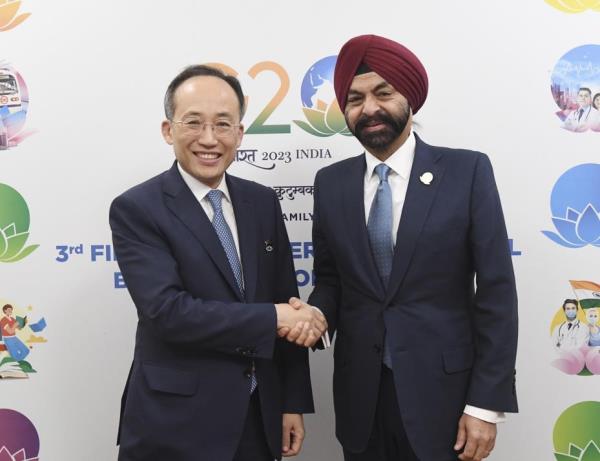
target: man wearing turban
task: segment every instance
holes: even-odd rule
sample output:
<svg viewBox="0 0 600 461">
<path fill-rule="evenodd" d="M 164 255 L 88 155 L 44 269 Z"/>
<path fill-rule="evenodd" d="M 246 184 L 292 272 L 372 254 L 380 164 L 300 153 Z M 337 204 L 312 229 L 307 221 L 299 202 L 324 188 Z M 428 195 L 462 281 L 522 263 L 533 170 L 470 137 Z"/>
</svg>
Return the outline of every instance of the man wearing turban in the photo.
<svg viewBox="0 0 600 461">
<path fill-rule="evenodd" d="M 367 34 L 348 40 L 339 53 L 334 76 L 334 90 L 349 127 L 366 152 L 319 170 L 315 180 L 313 234 L 316 286 L 308 301 L 326 314 L 330 333 L 338 332 L 334 355 L 334 400 L 336 415 L 336 434 L 343 447 L 346 461 L 425 461 L 480 460 L 488 456 L 494 445 L 497 422 L 504 420 L 504 412 L 517 412 L 514 372 L 517 337 L 517 301 L 514 277 L 503 215 L 490 161 L 484 153 L 428 145 L 412 132 L 412 118 L 424 104 L 429 86 L 426 71 L 417 57 L 403 45 L 382 37 Z"/>
</svg>

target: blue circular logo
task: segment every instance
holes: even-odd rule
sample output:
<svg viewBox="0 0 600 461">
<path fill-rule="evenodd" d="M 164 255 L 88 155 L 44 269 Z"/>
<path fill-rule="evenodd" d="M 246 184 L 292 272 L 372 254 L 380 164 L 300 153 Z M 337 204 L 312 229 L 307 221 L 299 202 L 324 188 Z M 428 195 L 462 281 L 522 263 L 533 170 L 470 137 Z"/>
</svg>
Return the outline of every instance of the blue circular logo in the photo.
<svg viewBox="0 0 600 461">
<path fill-rule="evenodd" d="M 319 60 L 308 70 L 303 79 L 301 87 L 301 96 L 303 107 L 316 108 L 318 99 L 327 104 L 335 97 L 333 86 L 333 78 L 335 66 L 337 59 L 337 55 L 332 55 Z"/>
<path fill-rule="evenodd" d="M 305 131 L 316 136 L 325 137 L 340 134 L 347 136 L 351 136 L 336 98 L 333 83 L 334 70 L 337 59 L 336 54 L 319 60 L 311 66 L 304 76 L 301 87 L 301 99 L 306 120 L 293 120 L 296 124 Z"/>
<path fill-rule="evenodd" d="M 559 245 L 571 248 L 579 248 L 589 245 L 600 247 L 600 186 L 600 164 L 582 164 L 568 170 L 558 179 L 552 191 L 551 200 L 552 221 L 558 233 L 543 230 L 542 233 Z"/>
</svg>

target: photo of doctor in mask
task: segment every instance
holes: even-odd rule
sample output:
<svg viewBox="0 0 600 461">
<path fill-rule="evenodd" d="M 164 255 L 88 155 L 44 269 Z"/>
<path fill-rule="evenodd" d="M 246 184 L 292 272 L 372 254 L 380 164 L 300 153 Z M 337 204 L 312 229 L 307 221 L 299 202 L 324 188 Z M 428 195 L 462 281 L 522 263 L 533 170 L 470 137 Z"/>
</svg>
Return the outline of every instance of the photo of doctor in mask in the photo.
<svg viewBox="0 0 600 461">
<path fill-rule="evenodd" d="M 581 323 L 577 316 L 579 308 L 578 301 L 574 299 L 566 299 L 563 303 L 562 307 L 565 317 L 565 321 L 556 326 L 552 333 L 552 341 L 554 346 L 558 352 L 562 352 L 580 348 L 582 346 L 588 344 L 589 338 L 589 329 L 587 325 Z"/>
</svg>

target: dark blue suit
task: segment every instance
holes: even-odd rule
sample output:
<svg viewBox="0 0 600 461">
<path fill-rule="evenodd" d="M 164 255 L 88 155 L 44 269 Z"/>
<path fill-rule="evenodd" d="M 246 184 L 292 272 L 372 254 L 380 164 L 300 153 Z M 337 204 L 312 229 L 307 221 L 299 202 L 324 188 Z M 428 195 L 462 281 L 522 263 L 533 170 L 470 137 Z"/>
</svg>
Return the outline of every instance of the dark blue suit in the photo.
<svg viewBox="0 0 600 461">
<path fill-rule="evenodd" d="M 365 449 L 373 426 L 382 364 L 384 331 L 389 337 L 398 405 L 410 444 L 420 461 L 444 461 L 457 459 L 452 447 L 455 441 L 458 421 L 466 404 L 489 410 L 517 412 L 514 377 L 517 336 L 517 302 L 514 278 L 503 215 L 489 159 L 482 153 L 429 146 L 417 138 L 415 156 L 397 236 L 389 287 L 383 287 L 369 246 L 363 200 L 365 165 L 364 155 L 344 160 L 319 171 L 315 180 L 314 241 L 316 286 L 308 302 L 324 310 L 332 333 L 337 329 L 334 378 L 334 397 L 337 437 L 346 450 L 359 453 Z M 433 173 L 433 181 L 427 186 L 419 178 L 425 172 Z"/>
<path fill-rule="evenodd" d="M 282 413 L 308 413 L 314 411 L 306 350 L 276 338 L 276 315 L 273 303 L 284 302 L 298 293 L 289 243 L 277 197 L 271 189 L 230 175 L 225 175 L 236 218 L 245 284 L 245 300 L 241 295 L 221 244 L 205 212 L 183 180 L 175 163 L 171 169 L 125 192 L 113 202 L 110 212 L 110 223 L 119 264 L 138 313 L 138 323 L 134 359 L 122 401 L 119 460 L 228 461 L 232 459 L 242 432 L 250 395 L 250 369 L 255 362 L 262 416 L 272 457 L 280 458 Z"/>
</svg>

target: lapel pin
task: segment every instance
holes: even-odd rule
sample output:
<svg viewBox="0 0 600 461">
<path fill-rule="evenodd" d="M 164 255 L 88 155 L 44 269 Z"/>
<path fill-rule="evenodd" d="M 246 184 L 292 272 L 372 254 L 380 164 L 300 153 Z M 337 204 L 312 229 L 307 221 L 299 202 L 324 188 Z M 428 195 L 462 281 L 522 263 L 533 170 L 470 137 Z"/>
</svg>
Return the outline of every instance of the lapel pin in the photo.
<svg viewBox="0 0 600 461">
<path fill-rule="evenodd" d="M 272 252 L 274 248 L 270 240 L 267 240 L 264 242 L 265 246 L 265 251 L 268 252 Z"/>
<path fill-rule="evenodd" d="M 419 179 L 425 185 L 429 185 L 432 183 L 433 179 L 434 178 L 432 173 L 430 172 L 426 172 L 422 174 Z"/>
</svg>

